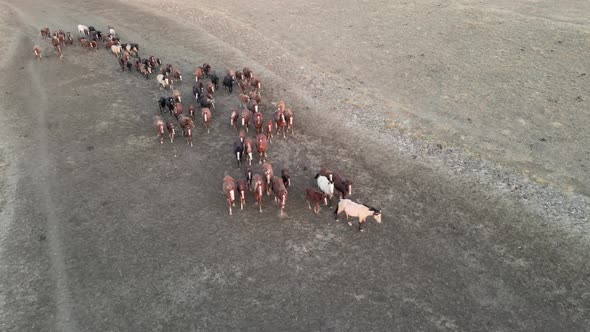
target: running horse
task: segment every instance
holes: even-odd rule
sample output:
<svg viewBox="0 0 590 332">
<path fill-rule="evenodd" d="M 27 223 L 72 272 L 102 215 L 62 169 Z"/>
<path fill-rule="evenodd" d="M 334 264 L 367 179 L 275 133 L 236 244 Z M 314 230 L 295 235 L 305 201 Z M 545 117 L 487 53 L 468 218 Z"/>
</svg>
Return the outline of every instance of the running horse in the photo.
<svg viewBox="0 0 590 332">
<path fill-rule="evenodd" d="M 178 120 L 179 118 L 179 116 L 183 114 L 183 105 L 180 103 L 175 103 L 174 106 L 174 115 Z"/>
<path fill-rule="evenodd" d="M 42 56 L 42 50 L 40 46 L 38 45 L 34 45 L 33 50 L 33 51 L 35 55 L 35 59 L 37 60 L 41 60 Z"/>
<path fill-rule="evenodd" d="M 275 195 L 275 201 L 279 202 L 281 216 L 284 215 L 284 210 L 288 193 L 281 178 L 277 177 L 273 177 L 272 182 L 272 190 Z"/>
<path fill-rule="evenodd" d="M 240 208 L 242 211 L 245 205 L 245 196 L 247 188 L 248 188 L 246 180 L 242 179 L 241 179 L 237 181 L 237 186 L 238 194 L 240 198 Z"/>
<path fill-rule="evenodd" d="M 168 132 L 171 144 L 172 143 L 173 143 L 175 136 L 175 127 L 173 122 L 169 121 L 166 124 L 166 125 Z"/>
<path fill-rule="evenodd" d="M 259 174 L 255 174 L 252 178 L 251 186 L 251 190 L 253 193 L 256 202 L 259 208 L 259 212 L 262 212 L 262 202 L 263 194 L 265 190 L 265 183 L 263 177 Z"/>
<path fill-rule="evenodd" d="M 338 215 L 343 212 L 345 213 L 347 222 L 350 227 L 353 224 L 349 221 L 349 217 L 359 217 L 359 231 L 364 231 L 363 226 L 369 216 L 373 216 L 377 223 L 381 223 L 382 214 L 381 210 L 375 208 L 364 204 L 360 204 L 353 201 L 349 199 L 340 200 L 336 209 L 334 213 L 335 220 L 338 221 Z"/>
<path fill-rule="evenodd" d="M 264 122 L 263 114 L 260 112 L 256 112 L 254 115 L 254 120 L 253 120 L 255 128 L 256 134 L 262 134 Z"/>
<path fill-rule="evenodd" d="M 258 152 L 259 160 L 259 164 L 266 162 L 266 157 L 267 153 L 268 145 L 267 137 L 266 136 L 262 134 L 258 134 L 256 137 L 256 147 Z"/>
<path fill-rule="evenodd" d="M 248 132 L 249 128 L 249 123 L 250 121 L 251 111 L 245 108 L 240 111 L 240 122 L 243 129 L 247 132 Z"/>
<path fill-rule="evenodd" d="M 207 133 L 211 132 L 210 131 L 210 129 L 212 114 L 209 108 L 203 108 L 202 111 L 202 115 L 204 127 L 207 129 Z"/>
<path fill-rule="evenodd" d="M 271 195 L 270 194 L 272 187 L 272 180 L 274 176 L 274 174 L 272 166 L 270 163 L 264 163 L 262 166 L 264 178 L 265 178 L 266 182 L 267 195 Z"/>
<path fill-rule="evenodd" d="M 237 109 L 232 109 L 232 111 L 230 115 L 230 124 L 237 132 L 238 130 L 238 123 L 239 113 Z"/>
<path fill-rule="evenodd" d="M 286 139 L 286 134 L 285 132 L 287 123 L 285 117 L 284 111 L 283 111 L 279 110 L 275 111 L 273 115 L 275 123 L 276 132 L 277 138 L 279 135 L 279 131 L 282 131 L 284 139 L 285 137 Z"/>
<path fill-rule="evenodd" d="M 189 107 L 188 112 L 189 115 L 194 121 L 195 117 L 195 106 L 191 104 Z"/>
<path fill-rule="evenodd" d="M 241 138 L 233 142 L 233 154 L 235 155 L 237 162 L 238 167 L 242 166 L 241 165 L 241 161 L 243 157 L 244 146 L 243 141 Z"/>
<path fill-rule="evenodd" d="M 287 123 L 287 128 L 286 126 L 287 133 L 290 129 L 292 135 L 294 133 L 293 124 L 293 111 L 290 109 L 286 109 L 284 112 L 285 119 Z"/>
<path fill-rule="evenodd" d="M 160 139 L 160 143 L 163 144 L 164 142 L 164 128 L 165 124 L 163 120 L 160 116 L 155 116 L 154 119 L 154 126 L 157 132 L 157 135 Z"/>
<path fill-rule="evenodd" d="M 244 171 L 245 173 L 245 177 L 248 184 L 250 187 L 252 184 L 252 180 L 253 174 L 252 167 L 248 165 L 249 166 L 246 166 Z"/>
<path fill-rule="evenodd" d="M 50 29 L 46 27 L 40 30 L 41 33 L 41 37 L 46 38 L 52 37 L 51 36 Z"/>
<path fill-rule="evenodd" d="M 222 189 L 224 194 L 226 197 L 228 203 L 229 211 L 229 215 L 232 215 L 232 207 L 235 207 L 235 198 L 236 194 L 235 181 L 231 176 L 227 175 L 223 178 L 223 185 Z"/>
<path fill-rule="evenodd" d="M 193 147 L 192 133 L 193 127 L 194 129 L 194 124 L 193 120 L 189 117 L 183 114 L 180 114 L 179 118 L 178 116 L 178 121 L 180 125 L 183 130 L 183 134 L 186 138 L 186 142 L 192 147 Z"/>
</svg>

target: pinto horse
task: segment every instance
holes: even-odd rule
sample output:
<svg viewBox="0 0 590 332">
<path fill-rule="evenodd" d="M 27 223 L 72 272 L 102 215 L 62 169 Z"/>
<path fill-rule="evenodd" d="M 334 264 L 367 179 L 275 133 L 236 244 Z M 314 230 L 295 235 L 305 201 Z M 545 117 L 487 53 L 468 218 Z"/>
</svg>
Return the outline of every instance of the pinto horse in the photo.
<svg viewBox="0 0 590 332">
<path fill-rule="evenodd" d="M 345 212 L 347 222 L 350 227 L 352 224 L 349 220 L 349 216 L 359 218 L 359 231 L 364 231 L 363 226 L 369 216 L 373 216 L 377 223 L 381 223 L 381 217 L 382 215 L 381 210 L 375 208 L 364 204 L 360 204 L 353 201 L 349 199 L 343 199 L 338 202 L 338 206 L 334 212 L 335 220 L 338 221 L 338 214 Z"/>
<path fill-rule="evenodd" d="M 207 129 L 207 133 L 211 132 L 210 131 L 210 126 L 211 122 L 212 114 L 209 108 L 203 108 L 202 111 L 202 115 L 204 127 Z"/>
<path fill-rule="evenodd" d="M 262 134 L 264 121 L 263 116 L 263 114 L 259 112 L 256 112 L 254 115 L 254 120 L 253 120 L 255 128 L 256 134 Z"/>
<path fill-rule="evenodd" d="M 340 174 L 336 172 L 333 173 L 334 185 L 335 189 L 339 192 L 339 195 L 340 199 L 346 198 L 346 196 L 348 196 L 352 194 L 352 181 L 351 181 Z"/>
<path fill-rule="evenodd" d="M 272 180 L 274 176 L 274 174 L 272 166 L 270 163 L 264 163 L 262 166 L 264 178 L 265 178 L 266 182 L 267 195 L 271 195 L 270 194 L 272 187 Z"/>
<path fill-rule="evenodd" d="M 240 209 L 243 209 L 245 205 L 245 195 L 248 187 L 247 184 L 246 180 L 242 179 L 240 179 L 239 181 L 238 179 L 237 186 L 238 194 L 240 198 Z"/>
<path fill-rule="evenodd" d="M 278 201 L 279 203 L 281 215 L 284 215 L 284 210 L 288 193 L 281 178 L 275 176 L 272 180 L 272 190 L 275 195 L 275 201 Z"/>
<path fill-rule="evenodd" d="M 265 183 L 263 178 L 261 174 L 256 174 L 252 177 L 251 186 L 251 190 L 253 193 L 256 202 L 259 208 L 259 212 L 262 212 L 262 202 L 263 194 L 265 190 Z"/>
<path fill-rule="evenodd" d="M 306 188 L 306 199 L 310 210 L 312 209 L 311 206 L 310 202 L 314 202 L 314 207 L 313 209 L 316 214 L 319 214 L 320 208 L 320 202 L 324 202 L 325 205 L 327 205 L 327 195 L 321 191 L 311 187 L 307 187 L 309 188 Z"/>
<path fill-rule="evenodd" d="M 163 144 L 164 142 L 164 128 L 165 124 L 163 120 L 160 116 L 155 116 L 154 119 L 154 127 L 156 128 L 157 134 L 157 135 L 160 139 L 160 143 Z"/>
<path fill-rule="evenodd" d="M 183 134 L 186 138 L 187 144 L 189 144 L 192 148 L 193 146 L 192 135 L 192 131 L 194 127 L 194 123 L 192 119 L 190 117 L 183 115 L 185 114 L 180 114 L 179 118 L 178 116 L 178 121 L 180 125 L 183 130 Z"/>
<path fill-rule="evenodd" d="M 35 55 L 35 59 L 37 60 L 41 60 L 42 56 L 42 50 L 40 46 L 38 45 L 34 45 L 33 50 L 33 51 Z"/>
<path fill-rule="evenodd" d="M 266 162 L 266 158 L 268 147 L 268 143 L 267 138 L 266 136 L 262 134 L 258 134 L 256 137 L 256 147 L 258 152 L 259 160 L 259 164 L 265 162 Z"/>
<path fill-rule="evenodd" d="M 232 215 L 232 207 L 235 206 L 235 199 L 236 193 L 235 180 L 231 176 L 227 175 L 223 178 L 223 186 L 222 188 L 223 192 L 226 197 L 228 203 L 229 211 L 229 215 Z"/>
<path fill-rule="evenodd" d="M 168 132 L 171 144 L 172 143 L 173 143 L 175 136 L 175 127 L 173 122 L 170 121 L 166 123 L 166 125 Z"/>
<path fill-rule="evenodd" d="M 248 165 L 250 166 L 252 162 L 254 146 L 254 141 L 251 137 L 247 137 L 244 141 L 244 151 Z"/>
<path fill-rule="evenodd" d="M 284 111 L 283 111 L 278 110 L 274 112 L 273 116 L 275 123 L 276 132 L 277 138 L 279 135 L 279 131 L 282 131 L 284 139 L 285 137 L 286 139 L 286 133 L 285 131 L 287 123 L 285 117 Z"/>
</svg>

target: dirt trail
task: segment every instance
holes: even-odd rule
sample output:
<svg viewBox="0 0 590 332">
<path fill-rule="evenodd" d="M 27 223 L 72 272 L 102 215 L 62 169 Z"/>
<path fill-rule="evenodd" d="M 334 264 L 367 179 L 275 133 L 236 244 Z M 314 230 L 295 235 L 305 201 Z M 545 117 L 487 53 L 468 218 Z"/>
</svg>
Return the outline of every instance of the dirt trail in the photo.
<svg viewBox="0 0 590 332">
<path fill-rule="evenodd" d="M 125 40 L 139 42 L 143 54 L 154 54 L 180 67 L 187 77 L 196 64 L 209 61 L 215 68 L 251 66 L 264 78 L 263 96 L 266 102 L 282 98 L 308 113 L 297 118 L 298 135 L 273 142 L 268 157 L 276 168 L 289 167 L 294 180 L 287 203 L 288 218 L 279 220 L 277 206 L 266 196 L 262 215 L 251 203 L 230 218 L 220 191 L 223 175 L 242 176 L 231 155 L 231 142 L 236 135 L 229 126 L 228 110 L 236 104 L 235 97 L 219 91 L 210 135 L 197 126 L 193 150 L 180 141 L 159 145 L 150 124 L 160 95 L 155 80 L 145 80 L 135 73 L 122 73 L 108 52 L 66 48 L 64 61 L 57 61 L 49 46 L 46 61 L 39 65 L 18 55 L 10 60 L 11 69 L 6 72 L 10 97 L 3 100 L 3 108 L 13 113 L 22 108 L 12 134 L 22 142 L 14 205 L 13 225 L 3 246 L 5 272 L 0 278 L 5 310 L 2 330 L 23 330 L 71 323 L 89 330 L 220 330 L 248 328 L 270 330 L 303 329 L 372 329 L 443 330 L 505 329 L 582 329 L 589 321 L 587 289 L 588 247 L 584 234 L 549 223 L 513 201 L 497 196 L 486 187 L 449 177 L 444 169 L 434 170 L 395 154 L 396 146 L 353 149 L 345 137 L 364 140 L 363 131 L 333 136 L 351 124 L 329 121 L 338 110 L 316 116 L 315 101 L 306 88 L 284 79 L 280 68 L 266 69 L 246 47 L 204 32 L 200 27 L 183 21 L 162 23 L 162 18 L 111 1 L 98 10 L 93 2 L 81 2 L 76 9 L 56 0 L 39 14 L 33 1 L 23 0 L 17 6 L 40 23 L 72 30 L 83 21 L 101 28 L 112 23 Z M 364 235 L 332 220 L 332 212 L 323 207 L 319 218 L 307 209 L 303 194 L 320 165 L 332 165 L 356 181 L 354 199 L 384 208 L 384 223 L 370 223 Z M 180 85 L 188 107 L 190 83 Z M 42 102 L 48 107 L 41 118 L 35 105 Z M 30 125 L 39 130 L 35 136 L 25 137 Z M 40 76 L 22 74 L 22 64 Z M 63 254 L 63 262 L 48 256 L 53 253 Z M 267 117 L 272 109 L 267 102 L 262 110 Z M 69 276 L 61 280 L 57 266 Z M 24 35 L 38 33 L 24 26 Z"/>
</svg>

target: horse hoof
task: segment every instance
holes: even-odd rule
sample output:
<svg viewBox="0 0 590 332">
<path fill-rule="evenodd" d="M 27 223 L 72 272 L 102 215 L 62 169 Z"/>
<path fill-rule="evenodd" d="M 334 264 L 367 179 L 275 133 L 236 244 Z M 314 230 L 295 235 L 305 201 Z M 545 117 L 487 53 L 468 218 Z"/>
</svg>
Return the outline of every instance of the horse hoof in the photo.
<svg viewBox="0 0 590 332">
<path fill-rule="evenodd" d="M 353 226 L 351 222 L 348 222 L 348 225 L 352 227 Z"/>
</svg>

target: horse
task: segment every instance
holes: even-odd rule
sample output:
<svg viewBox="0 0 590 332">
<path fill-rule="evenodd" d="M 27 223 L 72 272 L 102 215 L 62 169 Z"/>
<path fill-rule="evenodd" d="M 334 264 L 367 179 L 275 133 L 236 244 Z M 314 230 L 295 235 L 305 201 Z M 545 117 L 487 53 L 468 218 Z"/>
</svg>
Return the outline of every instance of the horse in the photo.
<svg viewBox="0 0 590 332">
<path fill-rule="evenodd" d="M 164 142 L 164 128 L 165 124 L 161 117 L 159 116 L 155 116 L 154 119 L 154 126 L 157 132 L 157 135 L 160 139 L 160 143 L 163 144 Z"/>
<path fill-rule="evenodd" d="M 327 178 L 331 182 L 333 182 L 333 172 L 329 169 L 325 167 L 320 167 L 320 169 L 318 173 L 317 172 L 314 178 L 317 179 L 318 177 L 319 176 L 323 176 Z"/>
<path fill-rule="evenodd" d="M 215 72 L 211 72 L 209 75 L 211 82 L 212 83 L 214 84 L 216 91 L 218 88 L 219 78 Z"/>
<path fill-rule="evenodd" d="M 253 73 L 248 67 L 244 67 L 242 71 L 245 77 L 245 78 L 249 80 L 253 78 Z"/>
<path fill-rule="evenodd" d="M 56 50 L 59 56 L 59 59 L 63 59 L 63 50 L 61 45 L 57 45 L 56 48 Z"/>
<path fill-rule="evenodd" d="M 244 147 L 247 163 L 248 161 L 248 165 L 251 165 L 252 159 L 253 158 L 254 142 L 252 138 L 251 137 L 247 137 L 244 141 Z"/>
<path fill-rule="evenodd" d="M 255 99 L 250 99 L 246 105 L 247 109 L 254 113 L 258 113 L 259 107 L 258 108 L 258 104 Z"/>
<path fill-rule="evenodd" d="M 65 40 L 65 35 L 61 34 L 59 34 L 58 37 L 58 42 L 61 46 L 65 47 L 66 43 Z"/>
<path fill-rule="evenodd" d="M 87 26 L 81 24 L 77 26 L 79 34 L 84 34 L 82 35 L 88 36 L 89 34 L 89 30 Z"/>
<path fill-rule="evenodd" d="M 195 118 L 195 106 L 191 104 L 192 105 L 189 105 L 188 113 L 190 117 L 194 120 Z"/>
<path fill-rule="evenodd" d="M 140 67 L 140 72 L 146 79 L 150 79 L 149 78 L 152 73 L 152 71 L 151 66 L 150 66 L 147 64 L 141 64 Z"/>
<path fill-rule="evenodd" d="M 139 48 L 138 44 L 134 43 L 128 43 L 127 45 L 126 43 L 124 48 L 131 54 L 135 57 L 138 57 L 139 55 L 138 46 Z"/>
<path fill-rule="evenodd" d="M 282 100 L 277 103 L 277 110 L 282 111 L 280 112 L 284 112 L 286 108 L 286 105 L 284 101 Z"/>
<path fill-rule="evenodd" d="M 340 174 L 336 172 L 333 173 L 334 185 L 335 189 L 339 192 L 339 198 L 342 199 L 352 194 L 352 181 L 351 181 Z"/>
<path fill-rule="evenodd" d="M 352 224 L 349 220 L 349 216 L 359 218 L 359 231 L 364 232 L 363 225 L 366 221 L 367 217 L 372 216 L 378 222 L 376 223 L 381 223 L 381 218 L 382 214 L 381 210 L 375 208 L 364 204 L 360 204 L 353 201 L 349 199 L 343 199 L 338 202 L 338 205 L 334 213 L 335 220 L 338 221 L 338 214 L 344 212 L 346 216 L 347 222 L 350 227 Z"/>
<path fill-rule="evenodd" d="M 206 94 L 208 95 L 201 95 L 197 101 L 201 106 L 202 107 L 212 108 L 215 109 L 215 102 L 214 97 L 210 94 Z"/>
<path fill-rule="evenodd" d="M 110 49 L 111 49 L 111 51 L 116 58 L 120 58 L 121 57 L 122 47 L 119 45 L 112 45 Z"/>
<path fill-rule="evenodd" d="M 249 95 L 250 99 L 256 101 L 257 105 L 261 105 L 262 103 L 262 97 L 255 92 L 251 92 Z"/>
<path fill-rule="evenodd" d="M 234 78 L 228 74 L 224 77 L 223 82 L 223 86 L 228 90 L 229 94 L 231 94 L 233 90 Z"/>
<path fill-rule="evenodd" d="M 199 99 L 200 96 L 204 94 L 204 86 L 202 82 L 200 81 L 193 85 L 192 91 L 196 99 Z"/>
<path fill-rule="evenodd" d="M 173 95 L 175 102 L 180 103 L 181 103 L 181 92 L 178 90 L 174 90 L 173 93 Z"/>
<path fill-rule="evenodd" d="M 286 109 L 284 112 L 285 119 L 287 123 L 287 132 L 288 132 L 290 128 L 292 134 L 294 133 L 293 124 L 293 111 L 290 109 Z"/>
<path fill-rule="evenodd" d="M 207 92 L 212 95 L 214 94 L 215 90 L 215 84 L 211 83 L 208 83 L 207 86 Z"/>
<path fill-rule="evenodd" d="M 206 77 L 209 77 L 211 72 L 211 67 L 208 63 L 204 63 L 201 67 Z"/>
<path fill-rule="evenodd" d="M 311 206 L 310 202 L 314 202 L 314 207 L 313 209 L 316 214 L 319 214 L 320 208 L 320 202 L 324 202 L 325 205 L 327 205 L 327 195 L 324 193 L 314 188 L 310 187 L 309 187 L 307 188 L 306 189 L 306 199 L 310 210 L 312 209 Z"/>
<path fill-rule="evenodd" d="M 288 189 L 291 185 L 291 179 L 289 170 L 287 168 L 283 168 L 281 171 L 281 177 L 283 181 L 286 188 Z"/>
<path fill-rule="evenodd" d="M 212 114 L 209 108 L 203 108 L 202 111 L 202 115 L 204 126 L 207 130 L 207 133 L 211 132 L 210 131 L 210 126 L 211 122 Z"/>
<path fill-rule="evenodd" d="M 240 71 L 236 71 L 235 76 L 236 74 L 236 78 L 238 81 L 242 81 L 246 79 L 245 78 L 244 74 Z"/>
<path fill-rule="evenodd" d="M 236 192 L 235 185 L 235 180 L 231 176 L 227 175 L 223 178 L 223 185 L 222 189 L 224 194 L 226 197 L 228 203 L 229 209 L 229 215 L 232 215 L 232 206 L 235 206 L 235 196 Z"/>
<path fill-rule="evenodd" d="M 275 201 L 278 201 L 279 203 L 281 215 L 283 215 L 287 197 L 288 193 L 286 189 L 282 180 L 278 177 L 274 177 L 272 180 L 272 190 L 275 195 Z"/>
<path fill-rule="evenodd" d="M 240 112 L 240 122 L 243 129 L 247 132 L 248 132 L 249 128 L 249 122 L 251 114 L 251 112 L 247 109 L 242 109 Z"/>
<path fill-rule="evenodd" d="M 271 140 L 273 136 L 272 130 L 273 132 L 273 124 L 272 120 L 268 120 L 267 124 L 266 125 L 266 135 L 265 135 L 267 139 L 268 143 L 271 143 Z M 262 135 L 262 132 L 261 133 Z"/>
<path fill-rule="evenodd" d="M 254 121 L 253 119 L 256 134 L 262 134 L 264 121 L 263 116 L 263 114 L 259 112 L 256 112 L 254 115 Z"/>
<path fill-rule="evenodd" d="M 246 108 L 247 103 L 251 100 L 250 99 L 248 95 L 244 94 L 240 94 L 239 97 L 240 103 L 240 107 L 242 108 Z"/>
<path fill-rule="evenodd" d="M 237 123 L 238 125 L 238 121 L 239 113 L 237 109 L 232 109 L 232 111 L 230 115 L 230 125 L 235 128 L 236 132 L 238 130 Z"/>
<path fill-rule="evenodd" d="M 267 137 L 266 136 L 262 134 L 258 134 L 256 137 L 256 147 L 258 152 L 259 160 L 259 164 L 265 162 L 267 153 L 268 145 Z"/>
<path fill-rule="evenodd" d="M 67 32 L 66 35 L 66 43 L 70 45 L 74 45 L 74 39 L 71 33 L 69 32 Z"/>
<path fill-rule="evenodd" d="M 174 79 L 178 81 L 179 82 L 183 81 L 182 80 L 182 75 L 180 71 L 176 70 L 174 70 L 172 75 Z"/>
<path fill-rule="evenodd" d="M 172 86 L 173 82 L 167 77 L 166 77 L 162 74 L 158 74 L 156 77 L 157 82 L 160 84 L 160 89 L 165 89 L 163 90 L 172 89 Z"/>
<path fill-rule="evenodd" d="M 162 116 L 164 112 L 166 107 L 166 97 L 163 96 L 158 99 L 157 103 L 159 107 L 159 111 Z"/>
<path fill-rule="evenodd" d="M 259 95 L 260 95 L 261 81 L 254 77 L 250 80 L 250 85 L 255 89 L 254 91 Z"/>
<path fill-rule="evenodd" d="M 55 36 L 53 37 L 52 38 L 52 44 L 54 48 L 57 48 L 58 44 L 59 46 L 59 41 L 57 37 Z"/>
<path fill-rule="evenodd" d="M 331 202 L 334 192 L 334 183 L 331 181 L 326 177 L 322 175 L 318 175 L 320 176 L 316 176 L 318 188 L 327 195 L 327 196 L 329 200 L 329 204 L 331 207 Z"/>
<path fill-rule="evenodd" d="M 279 131 L 281 131 L 282 129 L 283 137 L 286 138 L 285 127 L 286 129 L 286 124 L 285 115 L 283 111 L 278 110 L 274 112 L 273 116 L 275 123 L 276 132 L 277 138 L 279 135 Z"/>
<path fill-rule="evenodd" d="M 89 48 L 93 49 L 95 51 L 99 50 L 98 49 L 98 43 L 95 41 L 93 40 L 89 42 Z"/>
<path fill-rule="evenodd" d="M 238 80 L 238 84 L 241 89 L 243 94 L 245 94 L 247 92 L 248 86 L 248 82 L 244 80 L 240 80 L 239 82 Z"/>
<path fill-rule="evenodd" d="M 166 105 L 170 114 L 173 114 L 174 110 L 175 102 L 173 97 L 166 97 Z"/>
<path fill-rule="evenodd" d="M 233 148 L 233 153 L 235 156 L 237 160 L 237 164 L 239 168 L 241 166 L 241 162 L 243 155 L 244 147 L 243 142 L 240 138 L 239 140 L 234 141 Z"/>
<path fill-rule="evenodd" d="M 43 38 L 47 38 L 51 37 L 50 29 L 46 27 L 40 30 L 41 34 L 42 39 Z"/>
<path fill-rule="evenodd" d="M 149 57 L 148 60 L 151 66 L 155 68 L 159 68 L 161 65 L 161 61 L 160 59 L 155 57 L 153 55 Z"/>
<path fill-rule="evenodd" d="M 197 82 L 203 77 L 204 73 L 204 71 L 202 67 L 197 67 L 195 70 L 195 81 L 197 81 Z"/>
<path fill-rule="evenodd" d="M 42 50 L 40 46 L 38 45 L 34 45 L 33 50 L 33 51 L 35 55 L 35 59 L 37 60 L 41 60 L 42 56 Z"/>
<path fill-rule="evenodd" d="M 274 174 L 273 169 L 271 164 L 265 162 L 262 166 L 263 171 L 263 175 L 266 181 L 267 196 L 268 195 L 270 195 L 272 183 L 271 182 L 274 176 Z"/>
<path fill-rule="evenodd" d="M 252 184 L 252 179 L 253 173 L 252 168 L 249 164 L 248 166 L 246 166 L 244 171 L 245 173 L 245 177 L 247 182 L 249 186 Z"/>
<path fill-rule="evenodd" d="M 174 116 L 178 119 L 180 115 L 184 114 L 183 113 L 183 105 L 180 103 L 175 103 L 174 106 Z M 192 119 L 191 120 L 192 122 Z"/>
<path fill-rule="evenodd" d="M 168 132 L 171 144 L 172 143 L 173 143 L 175 136 L 175 127 L 173 122 L 169 121 L 166 124 L 166 125 Z"/>
<path fill-rule="evenodd" d="M 183 130 L 183 134 L 186 138 L 187 144 L 188 144 L 192 147 L 193 147 L 192 134 L 192 130 L 194 126 L 193 120 L 189 117 L 184 115 L 185 114 L 180 114 L 179 118 L 178 116 L 178 121 L 180 125 Z"/>
<path fill-rule="evenodd" d="M 115 36 L 116 36 L 116 33 L 113 27 L 109 26 L 108 25 L 109 33 L 110 35 Z"/>
<path fill-rule="evenodd" d="M 263 193 L 265 190 L 265 183 L 263 178 L 260 174 L 256 174 L 252 177 L 251 186 L 250 184 L 251 192 L 252 190 L 256 202 L 259 208 L 259 212 L 262 212 L 262 203 Z"/>
<path fill-rule="evenodd" d="M 238 194 L 240 198 L 240 209 L 243 209 L 245 205 L 245 194 L 248 187 L 246 181 L 247 180 L 241 179 L 239 181 L 238 179 L 237 186 Z"/>
</svg>

